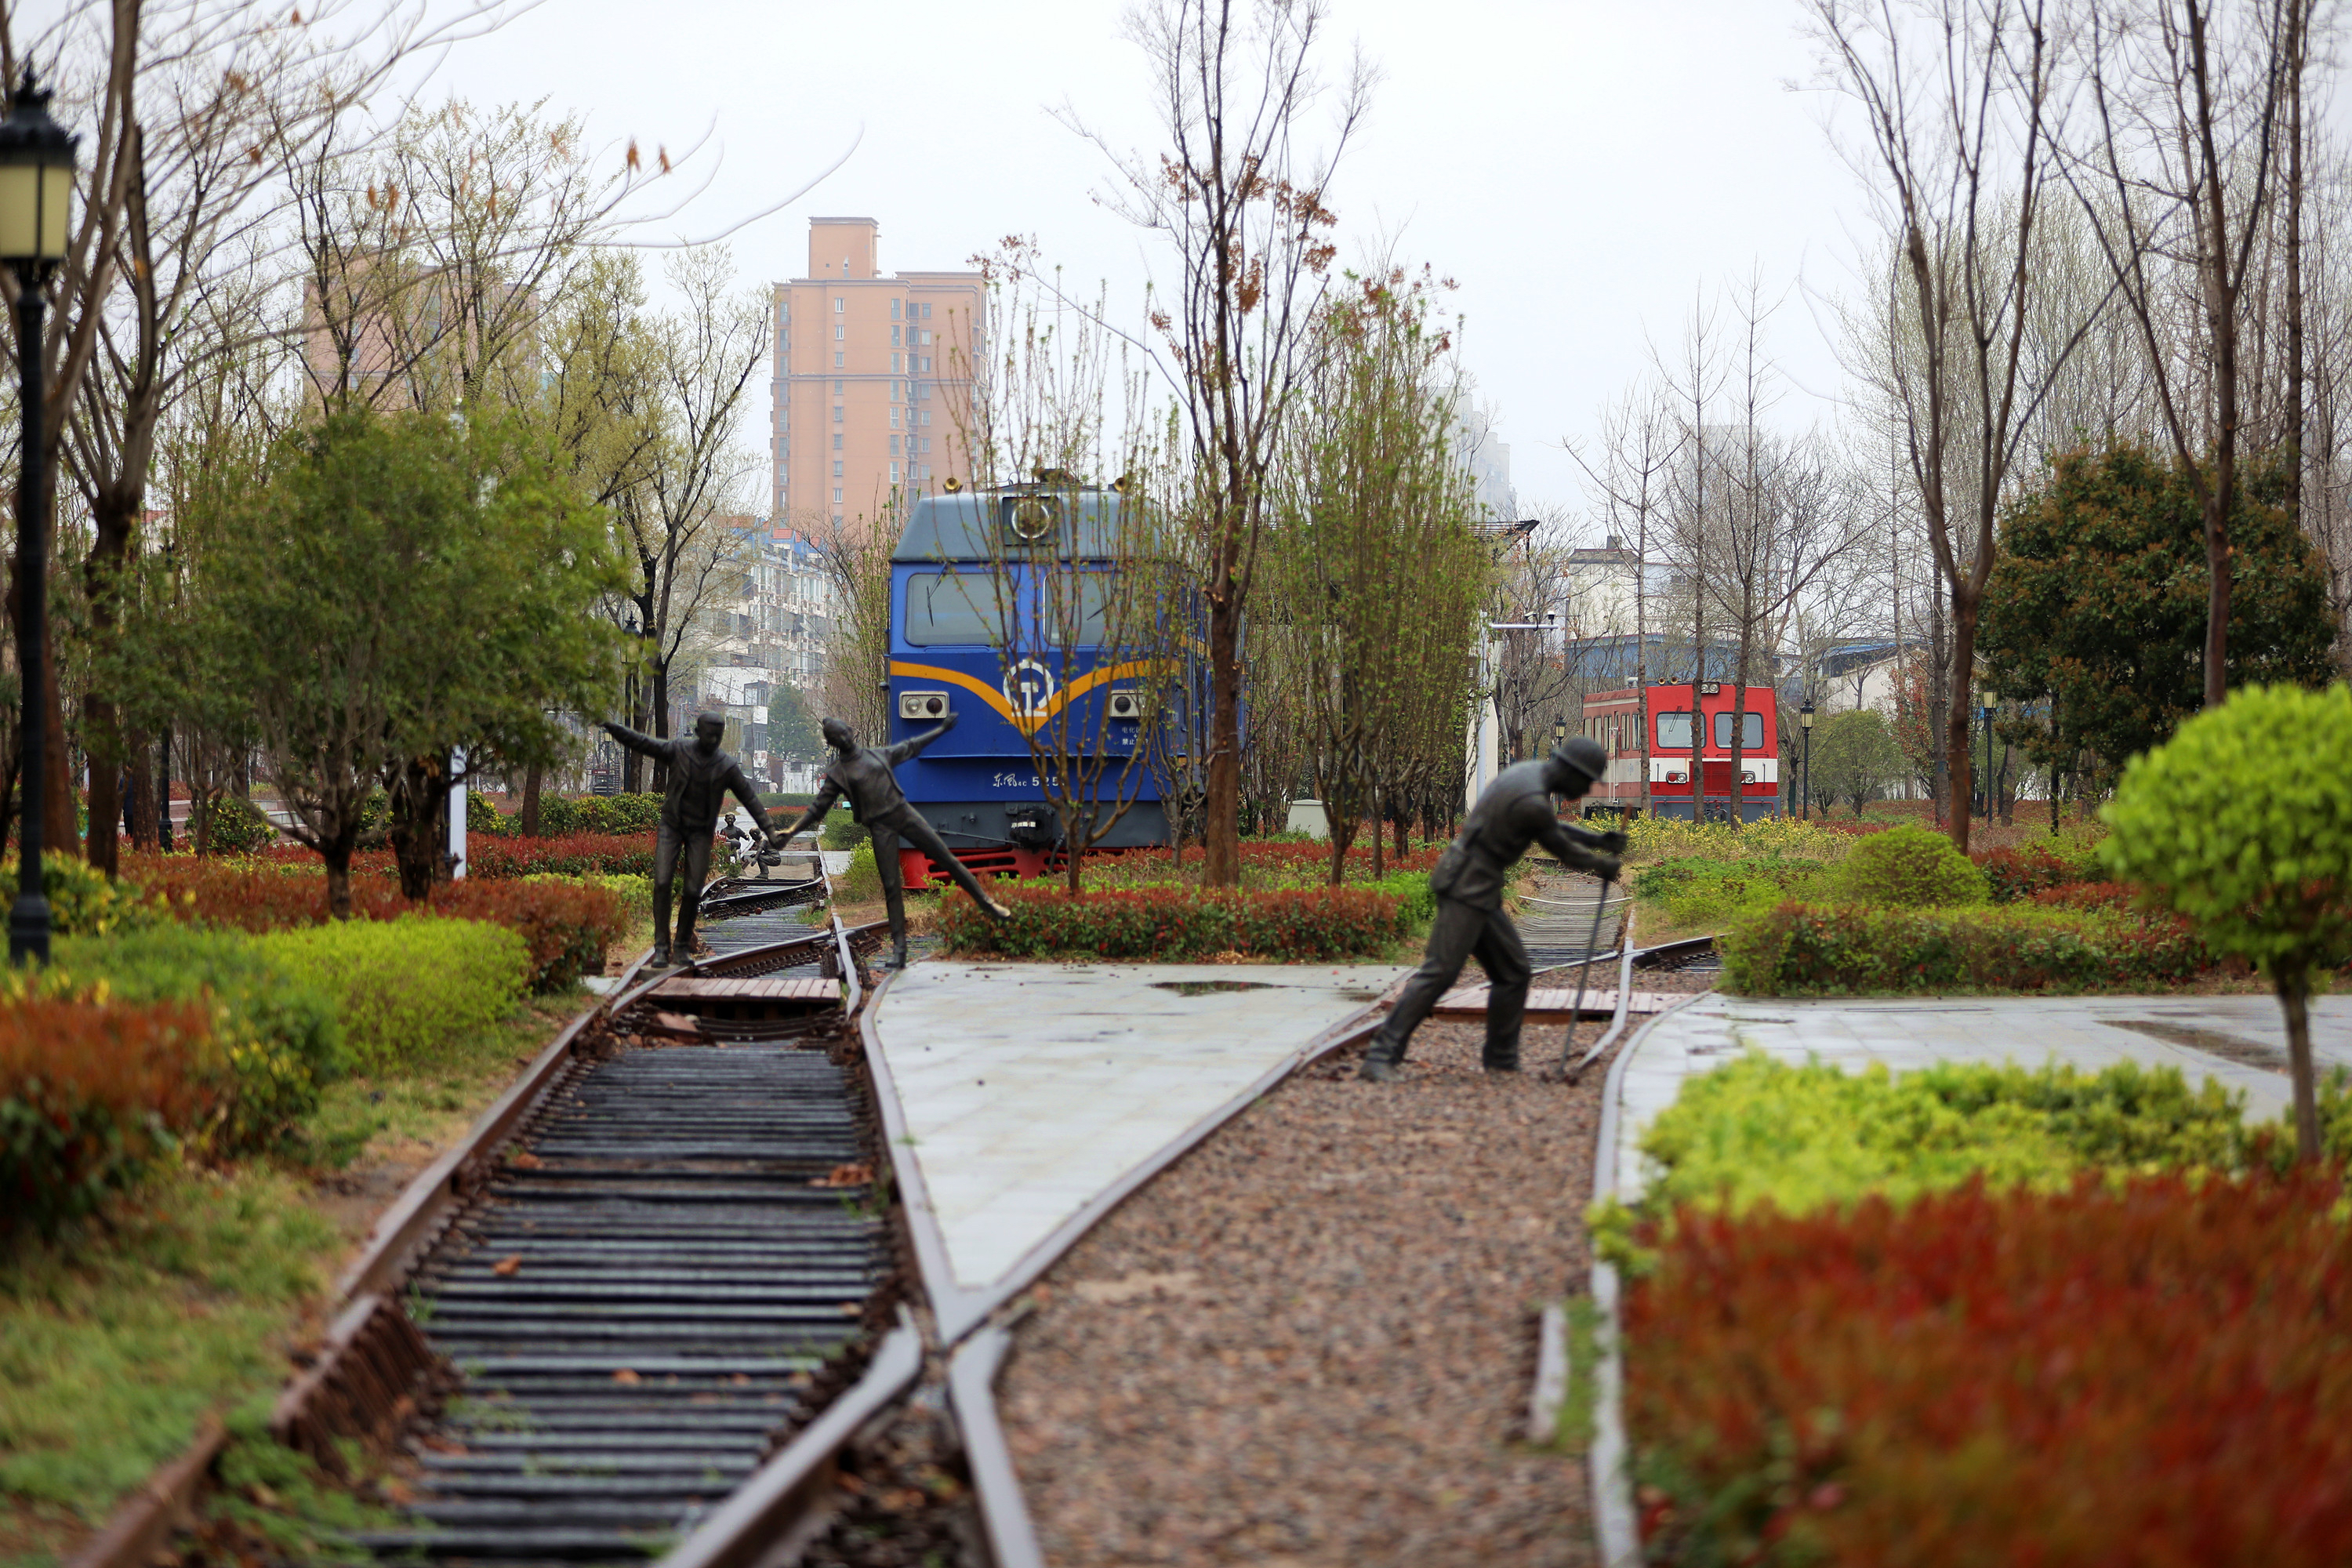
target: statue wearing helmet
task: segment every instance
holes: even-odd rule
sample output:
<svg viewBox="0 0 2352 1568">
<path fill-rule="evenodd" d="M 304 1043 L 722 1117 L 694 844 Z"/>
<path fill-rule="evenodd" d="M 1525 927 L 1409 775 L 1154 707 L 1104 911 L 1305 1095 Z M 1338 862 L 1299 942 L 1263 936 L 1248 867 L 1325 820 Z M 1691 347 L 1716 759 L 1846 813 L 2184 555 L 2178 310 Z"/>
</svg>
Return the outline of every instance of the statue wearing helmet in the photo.
<svg viewBox="0 0 2352 1568">
<path fill-rule="evenodd" d="M 1517 1071 L 1523 1016 L 1531 973 L 1524 944 L 1501 902 L 1512 867 L 1537 843 L 1565 866 L 1615 879 L 1625 841 L 1620 833 L 1599 834 L 1559 820 L 1551 797 L 1581 798 L 1606 770 L 1607 753 L 1596 742 L 1580 736 L 1569 739 L 1544 761 L 1517 763 L 1501 771 L 1475 803 L 1459 834 L 1430 876 L 1437 909 L 1422 963 L 1362 1059 L 1360 1077 L 1376 1082 L 1394 1079 L 1412 1036 L 1475 952 L 1490 984 L 1484 1065 L 1488 1071 Z"/>
</svg>

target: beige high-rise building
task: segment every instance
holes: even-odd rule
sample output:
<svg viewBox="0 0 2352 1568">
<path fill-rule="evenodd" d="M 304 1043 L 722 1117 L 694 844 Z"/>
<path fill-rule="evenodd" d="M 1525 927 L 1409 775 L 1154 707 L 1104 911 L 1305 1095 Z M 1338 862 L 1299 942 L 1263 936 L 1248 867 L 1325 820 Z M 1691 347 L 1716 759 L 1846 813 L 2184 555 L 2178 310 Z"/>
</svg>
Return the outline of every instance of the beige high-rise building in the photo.
<svg viewBox="0 0 2352 1568">
<path fill-rule="evenodd" d="M 879 516 L 896 495 L 937 488 L 951 476 L 970 481 L 956 437 L 971 394 L 970 367 L 983 326 L 982 277 L 974 271 L 904 271 L 884 278 L 877 269 L 878 224 L 867 217 L 820 217 L 810 220 L 808 276 L 775 285 L 772 445 L 773 521 L 806 533 Z"/>
</svg>

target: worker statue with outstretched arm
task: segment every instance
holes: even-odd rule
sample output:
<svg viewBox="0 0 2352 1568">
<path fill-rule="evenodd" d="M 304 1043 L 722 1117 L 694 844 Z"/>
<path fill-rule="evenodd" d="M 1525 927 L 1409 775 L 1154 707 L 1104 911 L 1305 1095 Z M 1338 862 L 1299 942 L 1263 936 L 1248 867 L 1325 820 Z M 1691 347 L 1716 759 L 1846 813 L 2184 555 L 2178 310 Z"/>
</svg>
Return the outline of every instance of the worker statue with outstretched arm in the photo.
<svg viewBox="0 0 2352 1568">
<path fill-rule="evenodd" d="M 667 767 L 667 787 L 659 816 L 654 874 L 655 912 L 654 964 L 665 967 L 673 962 L 669 916 L 673 886 L 682 857 L 687 879 L 679 906 L 675 951 L 682 957 L 691 959 L 694 926 L 701 892 L 708 878 L 720 805 L 728 794 L 733 793 L 762 833 L 768 828 L 764 809 L 735 757 L 719 750 L 726 720 L 719 713 L 698 713 L 691 739 L 660 740 L 608 721 L 602 726 L 618 743 Z"/>
<path fill-rule="evenodd" d="M 1501 771 L 1480 796 L 1429 879 L 1437 907 L 1423 960 L 1363 1058 L 1360 1077 L 1377 1082 L 1394 1079 L 1412 1034 L 1458 977 L 1466 958 L 1475 954 L 1490 983 L 1483 1066 L 1492 1073 L 1519 1068 L 1520 1036 L 1532 969 L 1516 926 L 1500 906 L 1512 868 L 1531 846 L 1538 844 L 1564 866 L 1615 879 L 1625 841 L 1622 833 L 1597 834 L 1559 819 L 1551 797 L 1581 798 L 1606 771 L 1607 753 L 1594 740 L 1570 738 L 1543 761 L 1518 763 Z"/>
<path fill-rule="evenodd" d="M 937 727 L 881 750 L 858 746 L 853 731 L 840 720 L 827 717 L 822 724 L 824 738 L 837 754 L 825 769 L 823 783 L 802 818 L 785 835 L 786 839 L 822 821 L 838 800 L 847 797 L 855 817 L 869 829 L 893 942 L 892 968 L 906 966 L 908 940 L 898 841 L 903 837 L 943 868 L 980 908 L 997 919 L 1009 919 L 1011 911 L 990 897 L 973 875 L 947 847 L 932 826 L 910 806 L 892 771 L 898 763 L 910 760 L 957 724 L 958 715 L 950 710 Z"/>
</svg>

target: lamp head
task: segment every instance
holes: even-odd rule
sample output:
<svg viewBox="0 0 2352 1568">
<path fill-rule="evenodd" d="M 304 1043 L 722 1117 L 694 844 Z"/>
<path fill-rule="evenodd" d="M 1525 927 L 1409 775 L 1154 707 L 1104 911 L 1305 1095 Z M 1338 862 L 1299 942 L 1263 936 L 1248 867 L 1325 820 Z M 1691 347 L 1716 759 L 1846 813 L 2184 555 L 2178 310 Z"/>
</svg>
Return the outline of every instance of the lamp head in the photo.
<svg viewBox="0 0 2352 1568">
<path fill-rule="evenodd" d="M 68 132 L 49 116 L 50 91 L 39 88 L 29 68 L 8 100 L 8 113 L 0 121 L 0 259 L 25 268 L 47 270 L 64 259 L 68 249 L 69 205 L 75 176 L 78 136 Z"/>
</svg>

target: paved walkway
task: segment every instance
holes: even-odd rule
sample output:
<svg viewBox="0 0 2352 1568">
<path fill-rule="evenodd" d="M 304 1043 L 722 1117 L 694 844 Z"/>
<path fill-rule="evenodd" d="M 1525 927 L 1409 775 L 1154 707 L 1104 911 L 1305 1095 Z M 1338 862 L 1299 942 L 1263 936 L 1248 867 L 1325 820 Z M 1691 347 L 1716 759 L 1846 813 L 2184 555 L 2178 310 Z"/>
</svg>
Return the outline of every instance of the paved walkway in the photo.
<svg viewBox="0 0 2352 1568">
<path fill-rule="evenodd" d="M 883 990 L 873 1021 L 923 1191 L 906 1194 L 908 1204 L 935 1226 L 956 1290 L 983 1293 L 1011 1276 L 1077 1213 L 1318 1037 L 1376 1001 L 1406 970 L 1394 966 L 1058 965 L 926 962 L 909 966 Z"/>
<path fill-rule="evenodd" d="M 2284 1027 L 2275 1001 L 2266 996 L 1973 998 L 1808 1001 L 1710 994 L 1660 1019 L 1642 1036 L 1623 1075 L 1616 1154 L 1619 1195 L 1631 1203 L 1644 1187 L 1639 1141 L 1647 1125 L 1675 1099 L 1686 1075 L 1712 1069 L 1752 1048 L 1794 1063 L 1816 1058 L 1854 1070 L 1875 1061 L 1899 1072 L 1941 1061 L 2016 1063 L 2032 1068 L 2053 1059 L 2093 1072 L 2124 1060 L 2178 1067 L 2193 1080 L 2210 1077 L 2243 1094 L 2249 1120 L 2278 1118 L 2290 1104 Z M 2313 1004 L 2314 1049 L 2322 1066 L 2352 1066 L 2352 997 L 2331 996 Z"/>
</svg>

